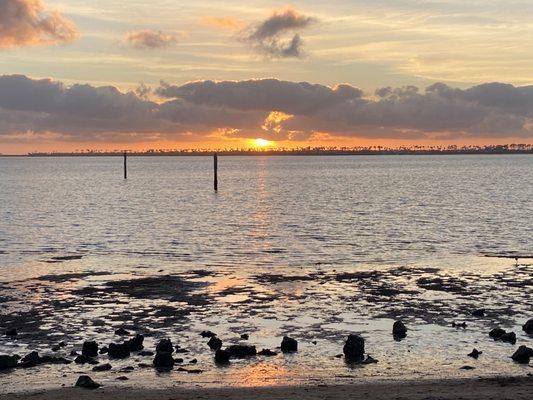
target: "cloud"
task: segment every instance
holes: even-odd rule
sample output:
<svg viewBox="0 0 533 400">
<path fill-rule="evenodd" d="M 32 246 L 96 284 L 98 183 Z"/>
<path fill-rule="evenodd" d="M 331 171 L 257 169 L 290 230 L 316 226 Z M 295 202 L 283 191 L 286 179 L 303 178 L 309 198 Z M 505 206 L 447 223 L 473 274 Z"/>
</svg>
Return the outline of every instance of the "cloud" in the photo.
<svg viewBox="0 0 533 400">
<path fill-rule="evenodd" d="M 72 41 L 78 37 L 77 29 L 73 23 L 56 11 L 47 11 L 41 0 L 0 0 L 0 48 L 5 48 L 42 45 L 52 44 Z"/>
<path fill-rule="evenodd" d="M 112 86 L 95 87 L 90 85 L 80 84 L 69 86 L 47 79 L 35 80 L 22 75 L 0 75 L 0 142 L 31 134 L 46 136 L 52 132 L 60 135 L 62 140 L 79 141 L 106 141 L 123 142 L 143 141 L 161 137 L 182 140 L 190 136 L 204 137 L 221 128 L 248 130 L 260 125 L 268 113 L 256 112 L 243 112 L 238 110 L 215 108 L 192 104 L 181 99 L 173 99 L 160 104 L 140 97 L 133 92 L 122 92 Z"/>
<path fill-rule="evenodd" d="M 22 75 L 0 75 L 0 142 L 42 137 L 74 141 L 92 142 L 97 141 L 128 142 L 158 139 L 179 140 L 201 139 L 221 131 L 226 137 L 259 138 L 276 140 L 304 140 L 325 133 L 333 136 L 419 140 L 430 139 L 498 138 L 517 137 L 533 139 L 533 86 L 518 87 L 499 83 L 488 83 L 460 90 L 441 83 L 422 89 L 411 87 L 378 89 L 376 96 L 366 97 L 360 89 L 344 84 L 332 87 L 317 84 L 266 79 L 239 81 L 201 81 L 178 85 L 163 84 L 154 91 L 162 101 L 156 102 L 148 98 L 150 91 L 145 87 L 136 92 L 123 92 L 112 86 L 95 87 L 83 84 L 68 85 L 48 79 L 35 80 Z"/>
<path fill-rule="evenodd" d="M 203 24 L 209 26 L 222 29 L 231 30 L 238 30 L 243 28 L 244 24 L 241 20 L 234 17 L 228 16 L 219 17 L 209 16 L 203 16 L 200 20 Z"/>
<path fill-rule="evenodd" d="M 168 98 L 181 98 L 195 104 L 237 109 L 245 111 L 253 110 L 272 111 L 282 111 L 289 114 L 313 114 L 334 104 L 343 102 L 349 99 L 359 98 L 364 94 L 361 90 L 348 85 L 340 85 L 332 89 L 326 86 L 304 82 L 293 82 L 274 79 L 259 79 L 257 80 L 233 81 L 201 81 L 188 83 L 181 86 L 174 86 L 162 82 L 160 87 L 156 91 L 158 95 Z"/>
<path fill-rule="evenodd" d="M 298 58 L 303 55 L 302 42 L 299 32 L 314 23 L 317 19 L 302 14 L 291 8 L 287 8 L 279 11 L 276 11 L 268 18 L 259 24 L 249 27 L 243 35 L 243 40 L 251 44 L 256 51 L 270 57 L 277 58 Z"/>
<path fill-rule="evenodd" d="M 163 33 L 162 31 L 145 30 L 126 34 L 126 42 L 133 47 L 139 49 L 156 49 L 165 48 L 175 44 L 176 42 L 176 38 L 174 35 Z"/>
</svg>

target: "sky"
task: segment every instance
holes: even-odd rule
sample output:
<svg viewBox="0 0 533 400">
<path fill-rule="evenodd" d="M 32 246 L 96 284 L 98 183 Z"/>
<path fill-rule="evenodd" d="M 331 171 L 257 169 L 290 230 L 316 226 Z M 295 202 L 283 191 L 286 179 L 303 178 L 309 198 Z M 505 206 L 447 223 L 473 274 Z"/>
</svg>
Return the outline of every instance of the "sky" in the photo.
<svg viewBox="0 0 533 400">
<path fill-rule="evenodd" d="M 11 154 L 35 151 L 70 151 L 83 149 L 220 148 L 254 147 L 263 144 L 280 147 L 314 146 L 425 145 L 532 143 L 533 132 L 533 2 L 506 0 L 406 0 L 252 1 L 102 0 L 0 0 L 0 153 Z"/>
</svg>

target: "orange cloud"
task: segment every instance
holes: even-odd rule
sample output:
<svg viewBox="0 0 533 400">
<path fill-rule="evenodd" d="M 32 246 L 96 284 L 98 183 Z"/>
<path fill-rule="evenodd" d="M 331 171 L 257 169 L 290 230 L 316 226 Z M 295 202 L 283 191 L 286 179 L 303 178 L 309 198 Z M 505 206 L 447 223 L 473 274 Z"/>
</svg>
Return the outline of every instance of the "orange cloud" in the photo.
<svg viewBox="0 0 533 400">
<path fill-rule="evenodd" d="M 78 33 L 75 25 L 69 20 L 56 11 L 47 11 L 41 0 L 0 0 L 0 48 L 8 48 L 12 47 L 44 45 L 72 41 L 78 37 Z"/>
</svg>

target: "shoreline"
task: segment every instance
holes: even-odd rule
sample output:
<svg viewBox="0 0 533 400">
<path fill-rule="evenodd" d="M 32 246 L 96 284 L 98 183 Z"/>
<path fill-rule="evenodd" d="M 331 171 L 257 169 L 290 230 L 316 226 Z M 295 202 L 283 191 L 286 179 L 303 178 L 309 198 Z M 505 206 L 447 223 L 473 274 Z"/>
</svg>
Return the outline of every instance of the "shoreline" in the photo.
<svg viewBox="0 0 533 400">
<path fill-rule="evenodd" d="M 267 156 L 278 157 L 294 156 L 299 157 L 309 156 L 316 157 L 357 156 L 446 156 L 469 155 L 491 156 L 504 155 L 532 155 L 533 151 L 499 152 L 360 152 L 318 153 L 314 152 L 306 153 L 285 153 L 260 151 L 258 152 L 236 153 L 228 152 L 185 153 L 163 153 L 159 154 L 137 153 L 128 153 L 128 157 L 212 157 L 214 153 L 220 156 L 229 157 L 263 157 Z M 122 152 L 117 154 L 46 154 L 0 155 L 0 158 L 65 158 L 88 157 L 124 157 Z"/>
<path fill-rule="evenodd" d="M 0 400 L 65 400 L 75 398 L 79 400 L 89 399 L 94 400 L 111 400 L 120 399 L 137 400 L 162 398 L 175 400 L 182 399 L 193 400 L 197 399 L 210 400 L 228 399 L 226 400 L 259 399 L 286 400 L 291 399 L 335 399 L 339 400 L 353 398 L 378 399 L 407 399 L 412 400 L 433 398 L 444 399 L 481 399 L 485 400 L 510 398 L 514 400 L 529 399 L 533 389 L 533 375 L 529 374 L 523 377 L 503 377 L 467 379 L 450 379 L 392 382 L 381 382 L 361 383 L 342 385 L 321 385 L 299 386 L 212 388 L 188 389 L 180 388 L 158 389 L 150 389 L 125 387 L 104 387 L 94 390 L 72 387 L 57 389 L 0 394 Z"/>
</svg>

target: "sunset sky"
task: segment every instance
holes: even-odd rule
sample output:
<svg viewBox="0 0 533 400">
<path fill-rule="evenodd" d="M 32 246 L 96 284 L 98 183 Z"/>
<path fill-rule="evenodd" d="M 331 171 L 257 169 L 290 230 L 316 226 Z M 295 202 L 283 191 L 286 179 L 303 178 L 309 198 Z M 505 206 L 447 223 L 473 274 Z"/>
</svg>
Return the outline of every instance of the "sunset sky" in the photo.
<svg viewBox="0 0 533 400">
<path fill-rule="evenodd" d="M 90 149 L 209 148 L 258 146 L 257 138 L 267 139 L 272 146 L 353 146 L 360 145 L 532 143 L 533 136 L 533 85 L 533 37 L 533 2 L 528 0 L 365 0 L 295 1 L 169 0 L 0 0 L 0 153 L 8 154 L 41 151 Z"/>
</svg>

